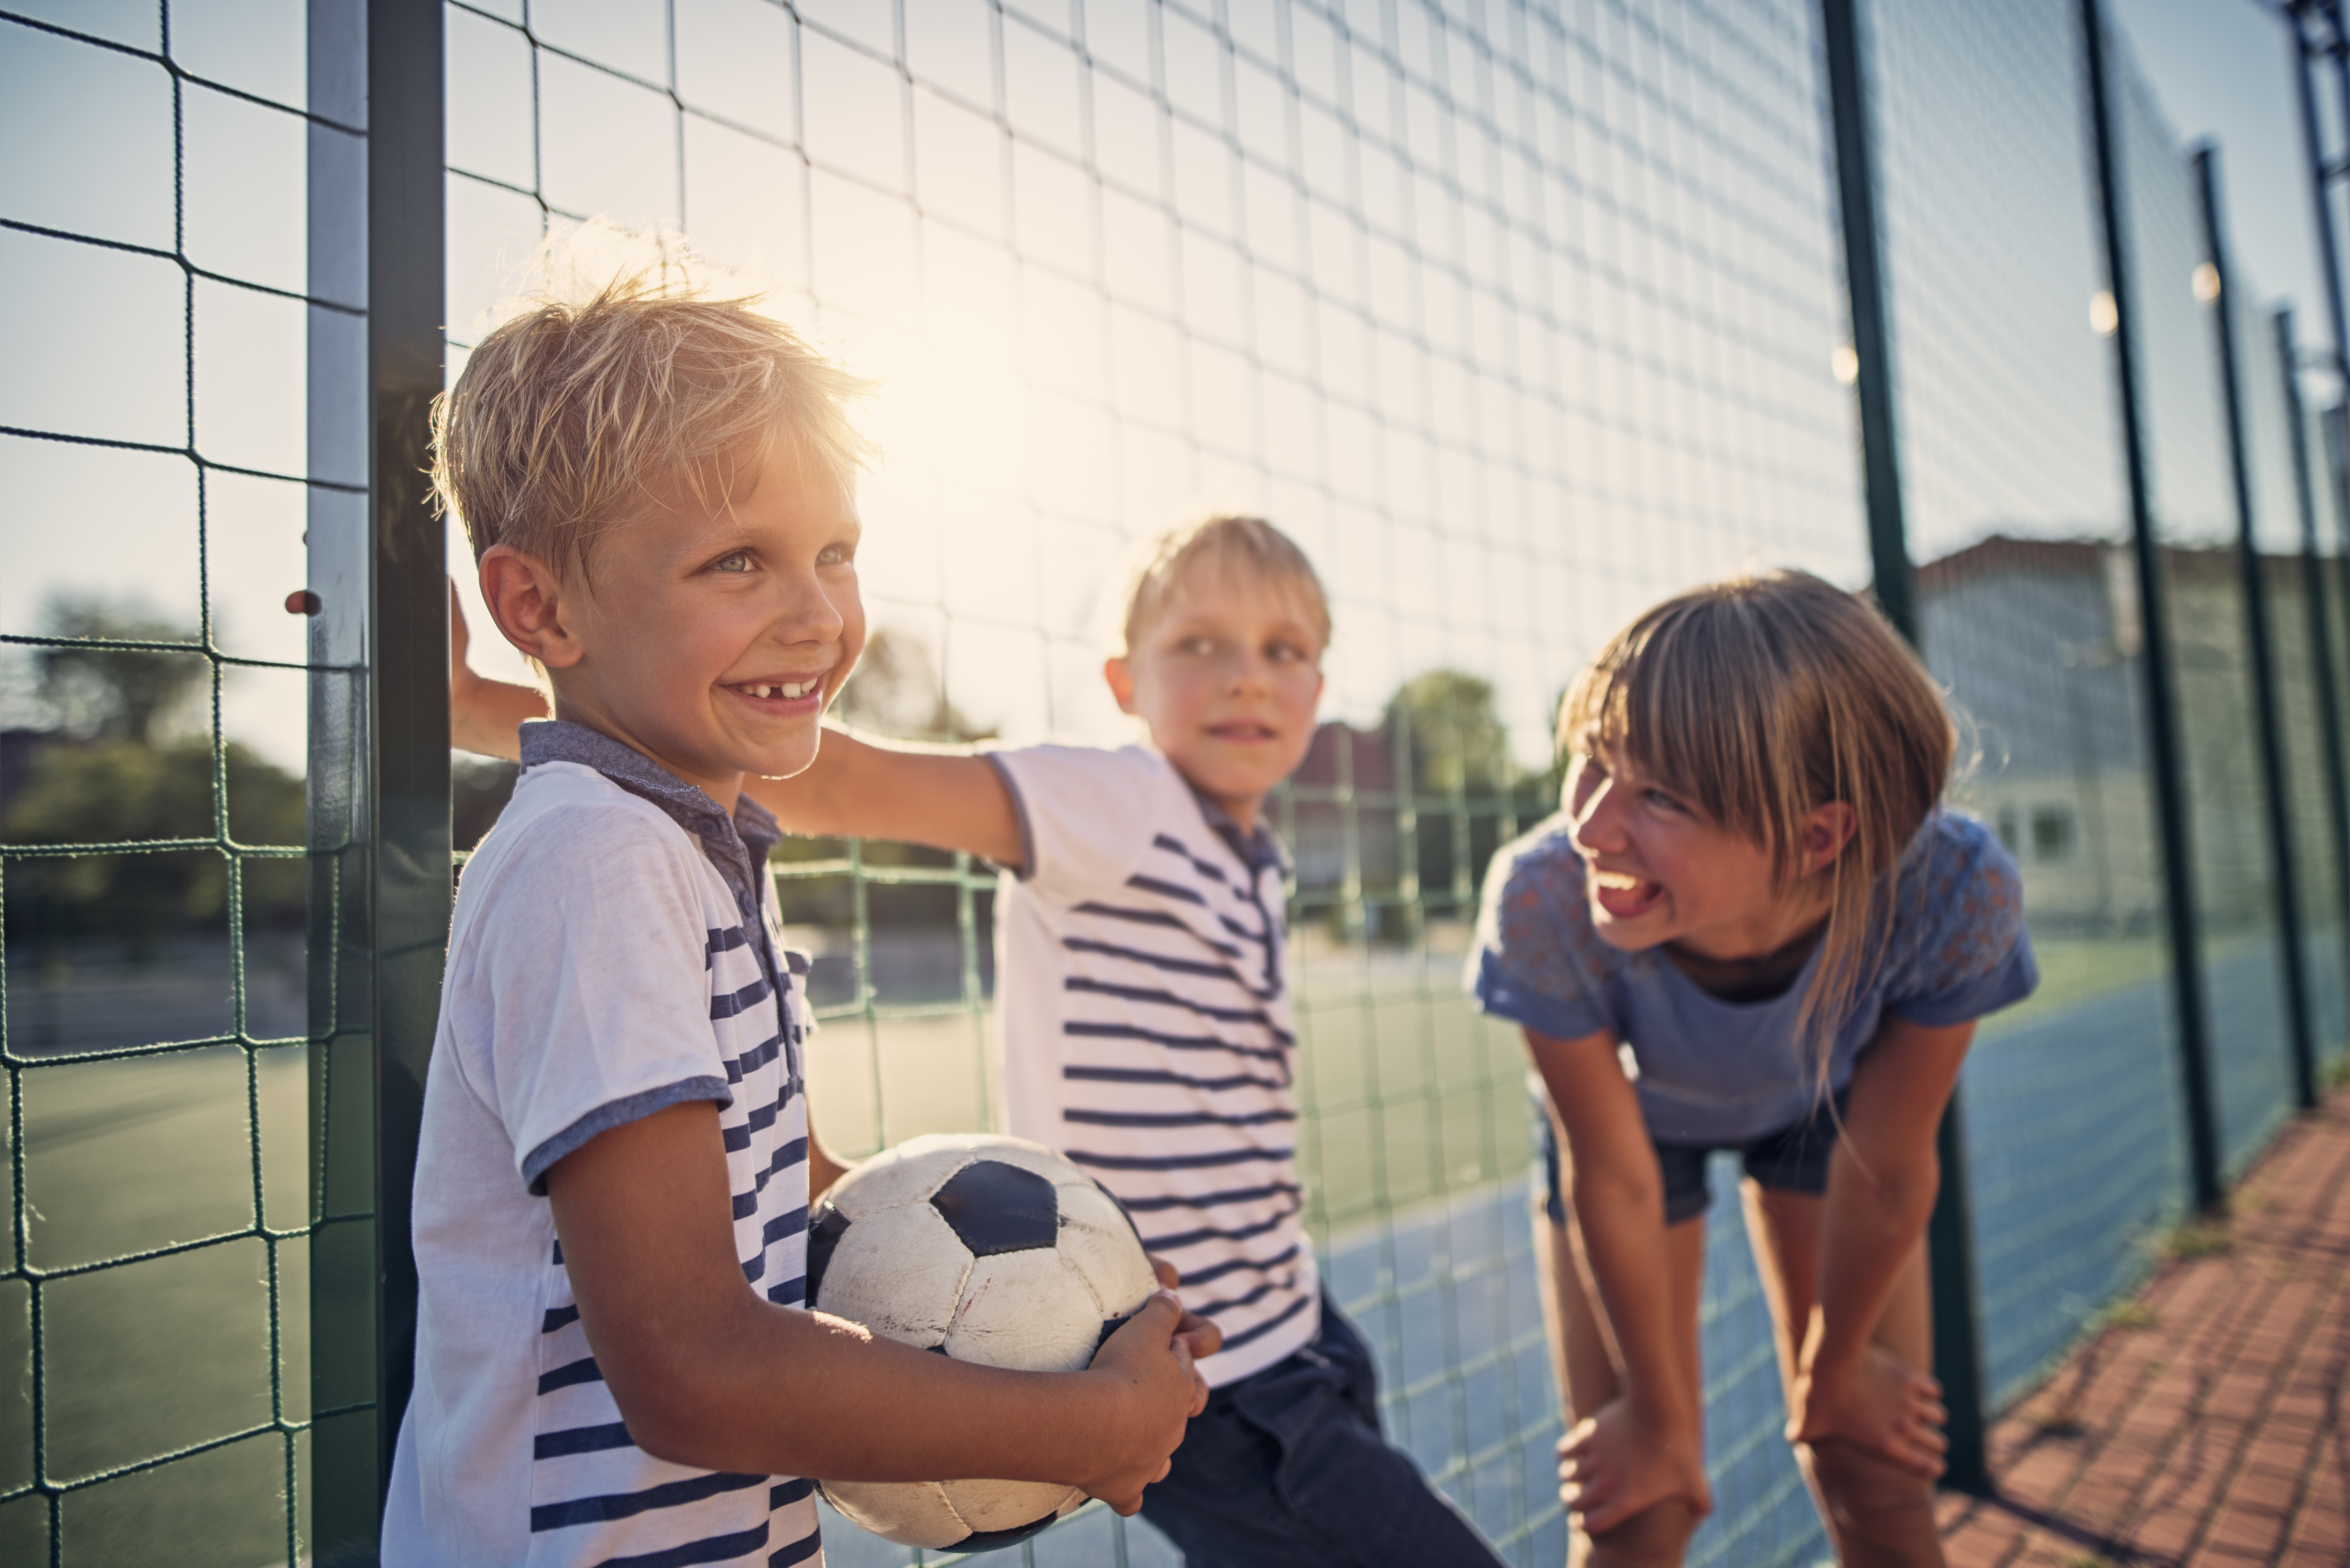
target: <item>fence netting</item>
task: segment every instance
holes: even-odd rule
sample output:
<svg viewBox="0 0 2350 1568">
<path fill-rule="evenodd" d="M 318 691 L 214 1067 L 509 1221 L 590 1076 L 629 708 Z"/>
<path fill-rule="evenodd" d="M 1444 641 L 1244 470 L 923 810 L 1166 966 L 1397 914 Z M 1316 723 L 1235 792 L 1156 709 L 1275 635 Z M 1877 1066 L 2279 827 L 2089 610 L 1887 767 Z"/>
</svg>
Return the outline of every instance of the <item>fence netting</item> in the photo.
<svg viewBox="0 0 2350 1568">
<path fill-rule="evenodd" d="M 683 234 L 775 310 L 882 379 L 860 569 L 876 633 L 844 701 L 852 722 L 925 740 L 1132 738 L 1102 684 L 1102 597 L 1135 542 L 1207 509 L 1259 512 L 1295 536 L 1328 583 L 1336 620 L 1322 729 L 1273 809 L 1297 869 L 1290 909 L 1309 1230 L 1339 1302 L 1378 1350 L 1388 1430 L 1514 1563 L 1563 1558 L 1558 1432 L 1527 1218 L 1530 1102 L 1514 1032 L 1471 1012 L 1458 975 L 1487 858 L 1555 808 L 1550 715 L 1578 664 L 1631 614 L 1679 588 L 1747 567 L 1870 581 L 1816 8 L 1804 0 L 452 0 L 444 8 L 452 377 L 548 235 L 596 219 Z M 302 5 L 64 5 L 0 8 L 0 1061 L 9 1080 L 10 1267 L 0 1276 L 0 1558 L 305 1561 L 314 1385 L 327 1407 L 371 1397 L 372 1369 L 309 1366 L 313 1244 L 365 1246 L 369 1150 L 317 1129 L 362 1126 L 368 1042 L 360 644 L 327 634 L 302 553 L 318 507 L 364 497 L 364 476 L 319 471 L 304 442 L 357 302 L 320 290 L 305 182 L 338 127 L 308 102 Z M 1911 555 L 1927 659 L 1966 718 L 1972 767 L 1956 789 L 2014 850 L 2044 981 L 1982 1031 L 1963 1085 L 1988 1392 L 2002 1400 L 2060 1353 L 2142 1266 L 2187 1199 L 2144 663 L 2077 22 L 2070 6 L 1898 0 L 1863 5 Z M 2174 633 L 2209 1021 L 2230 1168 L 2253 1156 L 2291 1105 L 2282 940 L 2251 696 L 2246 583 L 2264 584 L 2285 751 L 2300 933 L 2321 1060 L 2346 1044 L 2345 891 L 2326 722 L 2347 695 L 2339 419 L 2288 397 L 2295 367 L 2241 257 L 2225 299 L 2198 292 L 2206 260 L 2193 170 L 2126 62 L 2116 67 L 2160 560 Z M 795 943 L 816 954 L 812 1106 L 825 1139 L 848 1156 L 994 1117 L 993 872 L 955 856 L 874 842 L 791 840 L 774 867 Z M 1701 1317 L 1716 1509 L 1690 1555 L 1700 1564 L 1812 1563 L 1826 1552 L 1781 1437 L 1771 1328 L 1734 1202 L 1716 1202 Z M 1176 1561 L 1157 1533 L 1090 1508 L 1021 1550 L 1036 1564 Z M 2239 543 L 2212 311 L 2233 311 L 2243 359 L 2257 569 Z M 457 774 L 457 842 L 477 838 L 508 777 L 468 762 Z M 924 1560 L 827 1520 L 837 1564 Z M 510 674 L 470 597 L 478 667 Z"/>
<path fill-rule="evenodd" d="M 306 67 L 298 5 L 290 32 L 217 5 L 32 4 L 0 11 L 0 907 L 6 925 L 0 1052 L 7 1080 L 9 1245 L 0 1283 L 0 1557 L 11 1562 L 293 1562 L 302 1550 L 309 1425 L 305 788 L 307 443 Z"/>
</svg>

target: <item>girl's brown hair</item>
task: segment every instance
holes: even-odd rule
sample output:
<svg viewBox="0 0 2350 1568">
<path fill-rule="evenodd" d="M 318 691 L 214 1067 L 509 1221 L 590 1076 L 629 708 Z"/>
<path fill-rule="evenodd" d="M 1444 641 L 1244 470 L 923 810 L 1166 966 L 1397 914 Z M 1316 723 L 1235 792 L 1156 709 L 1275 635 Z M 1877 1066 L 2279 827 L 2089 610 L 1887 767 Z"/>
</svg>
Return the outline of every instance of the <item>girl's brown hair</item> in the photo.
<svg viewBox="0 0 2350 1568">
<path fill-rule="evenodd" d="M 1615 636 L 1570 687 L 1560 710 L 1562 750 L 1620 749 L 1638 770 L 1770 853 L 1783 889 L 1799 881 L 1801 821 L 1823 804 L 1845 802 L 1856 821 L 1852 837 L 1828 867 L 1829 912 L 1816 970 L 1799 1007 L 1798 1036 L 1813 1044 L 1823 1089 L 1835 1028 L 1884 957 L 1898 860 L 1945 789 L 1958 739 L 1939 691 L 1908 644 L 1864 601 L 1805 572 L 1780 571 L 1704 586 L 1655 606 Z"/>
</svg>

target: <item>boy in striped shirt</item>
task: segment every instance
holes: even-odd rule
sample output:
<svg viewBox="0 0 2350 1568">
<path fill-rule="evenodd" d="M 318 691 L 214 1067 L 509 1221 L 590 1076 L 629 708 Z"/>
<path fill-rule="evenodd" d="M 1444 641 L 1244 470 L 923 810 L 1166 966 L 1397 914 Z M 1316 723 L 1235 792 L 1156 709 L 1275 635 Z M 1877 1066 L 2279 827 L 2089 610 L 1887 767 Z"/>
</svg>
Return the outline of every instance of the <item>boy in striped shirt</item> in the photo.
<svg viewBox="0 0 2350 1568">
<path fill-rule="evenodd" d="M 585 302 L 541 304 L 485 337 L 436 415 L 436 487 L 466 523 L 498 629 L 546 672 L 555 720 L 527 725 L 515 799 L 463 877 L 426 1094 L 411 1226 L 421 1288 L 414 1388 L 400 1428 L 380 1546 L 390 1567 L 821 1563 L 810 1477 L 882 1480 L 984 1476 L 1075 1484 L 1130 1514 L 1207 1396 L 1191 1362 L 1216 1344 L 1164 1291 L 1110 1337 L 1087 1372 L 1035 1375 L 957 1364 L 804 1309 L 808 1198 L 838 1172 L 809 1135 L 802 1055 L 810 1025 L 800 956 L 782 950 L 764 859 L 776 830 L 743 780 L 802 772 L 817 753 L 820 715 L 862 647 L 853 479 L 863 452 L 841 409 L 858 384 L 743 302 L 703 299 L 672 285 L 623 278 Z"/>
<path fill-rule="evenodd" d="M 1113 750 L 1051 745 L 976 752 L 884 745 L 835 732 L 807 771 L 758 791 L 791 832 L 904 840 L 980 854 L 1007 869 L 998 903 L 1000 1038 L 1007 1131 L 1061 1149 L 1121 1199 L 1153 1251 L 1180 1267 L 1187 1303 L 1222 1330 L 1222 1350 L 1199 1363 L 1213 1394 L 1141 1510 L 1200 1567 L 1414 1563 L 1434 1568 L 1499 1562 L 1472 1528 L 1378 1432 L 1373 1366 L 1365 1344 L 1322 1292 L 1300 1217 L 1290 977 L 1284 956 L 1283 851 L 1262 816 L 1265 796 L 1303 761 L 1313 736 L 1331 618 L 1320 581 L 1302 550 L 1267 522 L 1227 515 L 1179 529 L 1160 539 L 1128 587 L 1119 649 L 1104 670 L 1120 708 L 1144 721 L 1150 743 Z"/>
</svg>

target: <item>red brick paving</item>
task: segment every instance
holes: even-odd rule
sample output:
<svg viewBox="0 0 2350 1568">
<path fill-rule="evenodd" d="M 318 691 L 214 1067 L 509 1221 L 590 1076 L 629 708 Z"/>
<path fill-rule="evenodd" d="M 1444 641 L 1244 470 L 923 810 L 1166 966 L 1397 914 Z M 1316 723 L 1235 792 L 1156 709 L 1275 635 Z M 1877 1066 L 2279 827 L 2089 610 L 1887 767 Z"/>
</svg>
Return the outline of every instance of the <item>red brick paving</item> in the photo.
<svg viewBox="0 0 2350 1568">
<path fill-rule="evenodd" d="M 2220 1251 L 2164 1262 L 2136 1298 L 2152 1320 L 2146 1327 L 2108 1326 L 1993 1426 L 1987 1446 L 1999 1495 L 1987 1501 L 1946 1494 L 1939 1510 L 1950 1568 L 2221 1568 L 2225 1565 L 2339 1568 L 2350 1565 L 2350 1427 L 2345 1427 L 2345 1376 L 2350 1376 L 2350 1088 L 2291 1124 L 2236 1189 Z"/>
</svg>

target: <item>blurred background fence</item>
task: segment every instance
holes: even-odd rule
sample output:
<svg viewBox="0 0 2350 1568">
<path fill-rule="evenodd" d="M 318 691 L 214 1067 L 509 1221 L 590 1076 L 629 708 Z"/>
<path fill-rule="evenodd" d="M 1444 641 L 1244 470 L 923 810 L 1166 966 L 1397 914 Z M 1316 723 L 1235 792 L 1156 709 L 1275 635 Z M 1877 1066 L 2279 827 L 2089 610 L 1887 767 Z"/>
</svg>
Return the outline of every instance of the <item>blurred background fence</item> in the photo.
<svg viewBox="0 0 2350 1568">
<path fill-rule="evenodd" d="M 0 0 L 0 1060 L 6 1071 L 10 1241 L 0 1304 L 0 1559 L 59 1563 L 362 1561 L 408 1372 L 405 1199 L 448 906 L 450 859 L 494 819 L 511 772 L 446 752 L 444 558 L 471 596 L 463 543 L 421 507 L 421 415 L 549 235 L 594 217 L 681 232 L 855 366 L 884 378 L 862 566 L 877 635 L 842 709 L 867 728 L 924 739 L 1128 739 L 1100 680 L 1099 600 L 1132 542 L 1209 506 L 1268 514 L 1313 554 L 1335 598 L 1325 725 L 1275 813 L 1291 852 L 1310 1226 L 1336 1293 L 1378 1347 L 1389 1428 L 1516 1563 L 1563 1556 L 1551 1449 L 1559 1426 L 1533 1291 L 1522 1049 L 1467 1008 L 1457 978 L 1485 858 L 1555 804 L 1549 710 L 1581 660 L 1632 612 L 1697 580 L 1788 564 L 1879 594 L 1966 716 L 1975 760 L 1955 791 L 2017 854 L 2043 989 L 1981 1029 L 1950 1127 L 1935 1251 L 1956 1437 L 2028 1385 L 2147 1264 L 2151 1241 L 2227 1185 L 2350 1045 L 2343 732 L 2345 589 L 2338 320 L 2294 328 L 2230 253 L 2217 162 L 2182 149 L 2092 0 Z M 844 1154 L 988 1119 L 993 876 L 904 846 L 795 841 L 775 868 L 827 1020 L 811 1070 L 825 1137 Z M 1692 1562 L 1810 1563 L 1826 1550 L 1783 1443 L 1770 1331 L 1733 1206 L 1717 1206 L 1703 1322 L 1716 1511 Z M 1023 1550 L 1035 1563 L 1172 1563 L 1154 1532 L 1090 1510 Z M 844 1565 L 914 1560 L 832 1519 L 827 1548 Z M 2241 23 L 2334 47 L 2332 5 Z"/>
</svg>

